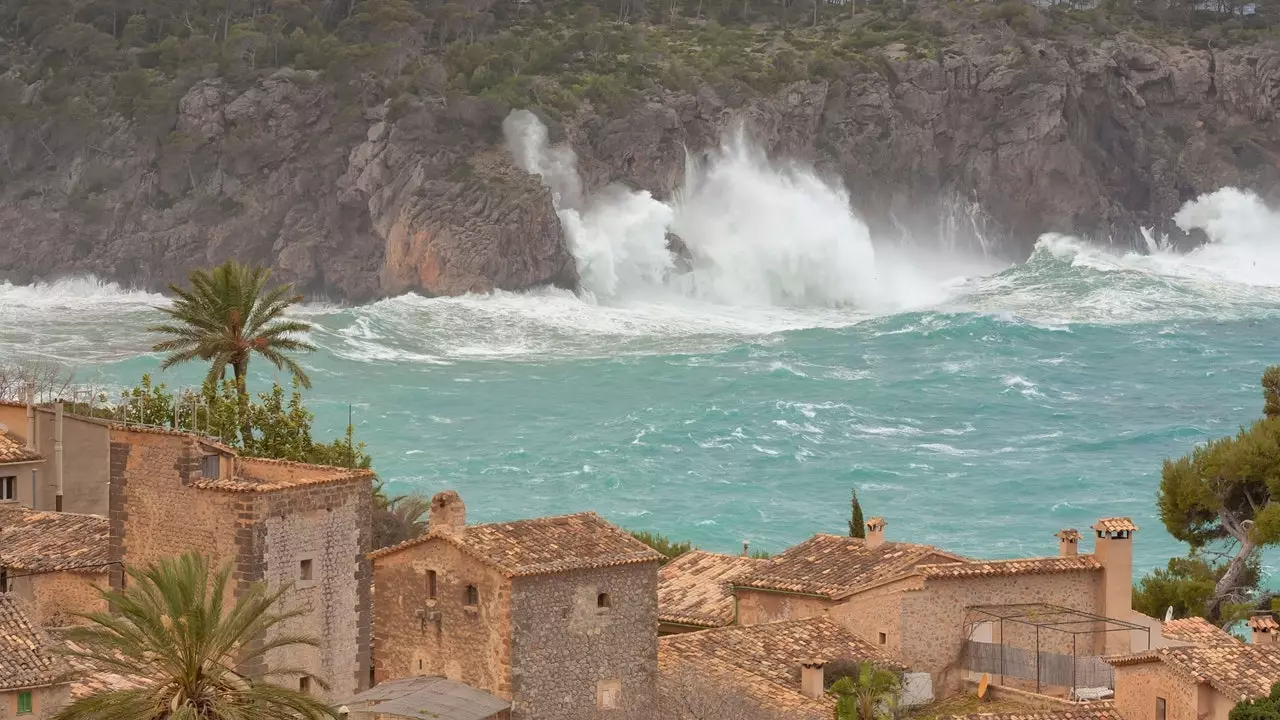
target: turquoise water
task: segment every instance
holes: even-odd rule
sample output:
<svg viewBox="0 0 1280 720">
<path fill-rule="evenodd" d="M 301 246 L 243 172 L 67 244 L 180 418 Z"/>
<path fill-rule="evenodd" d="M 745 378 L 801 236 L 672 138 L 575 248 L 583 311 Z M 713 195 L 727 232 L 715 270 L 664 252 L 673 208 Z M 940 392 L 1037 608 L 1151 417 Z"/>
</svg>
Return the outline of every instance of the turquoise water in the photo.
<svg viewBox="0 0 1280 720">
<path fill-rule="evenodd" d="M 1221 241 L 1218 254 L 1120 256 L 1064 238 L 1048 238 L 1027 263 L 942 283 L 944 299 L 907 310 L 874 313 L 824 308 L 730 305 L 667 297 L 596 303 L 559 292 L 438 299 L 405 296 L 358 308 L 304 307 L 321 350 L 305 359 L 316 387 L 309 395 L 320 435 L 342 431 L 350 403 L 357 430 L 394 492 L 460 490 L 475 522 L 591 509 L 627 528 L 655 530 L 714 550 L 735 551 L 746 538 L 754 549 L 777 551 L 816 532 L 844 532 L 850 488 L 857 487 L 866 512 L 887 517 L 891 539 L 930 543 L 979 558 L 1054 554 L 1054 531 L 1086 527 L 1099 516 L 1128 515 L 1137 521 L 1136 566 L 1144 570 L 1183 550 L 1162 528 L 1153 505 L 1162 461 L 1257 418 L 1262 408 L 1258 380 L 1266 364 L 1280 361 L 1280 292 L 1254 264 L 1275 248 L 1252 239 Z M 141 330 L 163 298 L 82 279 L 34 287 L 0 286 L 0 347 L 6 355 L 39 355 L 77 366 L 79 380 L 108 386 L 132 383 L 158 365 Z M 162 374 L 171 385 L 198 382 L 200 368 Z M 253 381 L 268 382 L 271 368 L 258 361 Z"/>
</svg>

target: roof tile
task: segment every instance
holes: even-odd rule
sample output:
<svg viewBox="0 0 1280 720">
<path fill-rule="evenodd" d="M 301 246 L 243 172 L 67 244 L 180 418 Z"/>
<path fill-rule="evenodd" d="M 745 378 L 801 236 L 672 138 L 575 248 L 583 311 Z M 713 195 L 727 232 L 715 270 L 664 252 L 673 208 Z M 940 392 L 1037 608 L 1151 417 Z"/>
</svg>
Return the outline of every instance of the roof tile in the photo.
<svg viewBox="0 0 1280 720">
<path fill-rule="evenodd" d="M 1037 574 L 1049 574 L 1080 571 L 1093 571 L 1102 569 L 1101 563 L 1092 555 L 1080 555 L 1078 556 L 1034 558 L 973 562 L 921 565 L 917 568 L 921 574 L 930 579 L 964 578 Z"/>
<path fill-rule="evenodd" d="M 1123 720 L 1111 701 L 1085 704 L 1079 707 L 1050 711 L 1036 711 L 1001 713 L 982 713 L 963 715 L 944 716 L 938 720 Z"/>
<path fill-rule="evenodd" d="M 1280 623 L 1278 623 L 1273 615 L 1269 614 L 1252 615 L 1248 620 L 1247 624 L 1251 629 L 1266 632 L 1272 631 L 1280 629 Z"/>
<path fill-rule="evenodd" d="M 1096 531 L 1101 532 L 1133 532 L 1139 529 L 1129 517 L 1114 517 L 1101 519 L 1091 527 Z"/>
<path fill-rule="evenodd" d="M 819 533 L 809 540 L 790 548 L 735 582 L 737 586 L 821 595 L 836 599 L 861 590 L 864 586 L 904 574 L 922 562 L 941 559 L 963 562 L 967 559 L 930 546 L 905 543 L 887 542 L 875 548 L 868 548 L 863 539 Z"/>
<path fill-rule="evenodd" d="M 1167 638 L 1202 645 L 1237 644 L 1241 640 L 1203 618 L 1197 616 L 1163 622 L 1161 634 Z"/>
<path fill-rule="evenodd" d="M 110 564 L 108 520 L 100 516 L 46 511 L 37 511 L 15 504 L 0 504 L 0 566 L 32 572 L 44 572 L 70 570 L 98 570 Z"/>
<path fill-rule="evenodd" d="M 20 439 L 6 432 L 0 432 L 0 464 L 4 464 L 41 461 L 44 457 L 29 447 Z"/>
<path fill-rule="evenodd" d="M 730 586 L 731 582 L 759 567 L 768 561 L 742 556 L 725 555 L 694 550 L 685 553 L 660 568 L 658 592 L 659 621 L 672 623 L 716 628 L 733 622 L 734 601 Z"/>
<path fill-rule="evenodd" d="M 0 690 L 52 685 L 66 668 L 52 653 L 48 638 L 30 621 L 14 595 L 0 592 Z"/>
<path fill-rule="evenodd" d="M 529 576 L 581 569 L 660 561 L 662 556 L 626 532 L 609 523 L 594 513 L 587 513 L 467 526 L 460 535 L 445 531 L 432 531 L 403 543 L 370 553 L 371 558 L 383 557 L 437 538 L 455 545 L 476 557 L 493 565 L 509 576 Z"/>
<path fill-rule="evenodd" d="M 1207 646 L 1197 645 L 1163 648 L 1136 654 L 1107 658 L 1112 665 L 1121 667 L 1150 662 L 1163 662 L 1199 682 L 1205 682 L 1232 698 L 1266 696 L 1275 682 L 1280 681 L 1280 645 L 1263 645 L 1236 643 Z"/>
</svg>

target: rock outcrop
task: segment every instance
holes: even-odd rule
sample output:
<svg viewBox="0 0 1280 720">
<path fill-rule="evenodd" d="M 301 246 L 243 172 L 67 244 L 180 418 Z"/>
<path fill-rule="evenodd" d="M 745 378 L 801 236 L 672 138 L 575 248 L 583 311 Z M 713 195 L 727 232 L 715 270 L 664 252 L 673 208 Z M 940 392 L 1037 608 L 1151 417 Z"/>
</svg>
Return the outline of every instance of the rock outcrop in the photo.
<svg viewBox="0 0 1280 720">
<path fill-rule="evenodd" d="M 1022 256 L 1044 231 L 1077 232 L 1128 244 L 1143 225 L 1169 231 L 1169 217 L 1189 198 L 1230 184 L 1274 197 L 1280 188 L 1280 50 L 1261 46 L 1216 50 L 1159 44 L 1129 36 L 1091 43 L 1003 38 L 972 35 L 934 59 L 908 59 L 886 48 L 878 63 L 830 80 L 792 83 L 773 94 L 653 90 L 622 118 L 586 106 L 552 126 L 553 138 L 573 144 L 588 190 L 619 182 L 667 197 L 682 181 L 686 152 L 708 148 L 738 122 L 773 154 L 808 162 L 843 180 L 860 212 L 876 230 L 930 235 L 956 200 L 981 206 L 989 233 L 1000 236 L 1008 253 Z M 419 98 L 370 106 L 334 95 L 313 73 L 283 70 L 239 92 L 217 79 L 197 81 L 180 100 L 171 129 L 151 135 L 119 119 L 111 136 L 68 154 L 34 144 L 28 134 L 0 132 L 0 157 L 12 170 L 0 188 L 0 277 L 20 282 L 81 272 L 155 289 L 185 276 L 186 270 L 230 257 L 268 265 L 307 293 L 353 302 L 409 291 L 440 295 L 577 283 L 577 274 L 546 188 L 513 165 L 502 144 L 501 123 L 509 108 L 478 98 Z"/>
</svg>

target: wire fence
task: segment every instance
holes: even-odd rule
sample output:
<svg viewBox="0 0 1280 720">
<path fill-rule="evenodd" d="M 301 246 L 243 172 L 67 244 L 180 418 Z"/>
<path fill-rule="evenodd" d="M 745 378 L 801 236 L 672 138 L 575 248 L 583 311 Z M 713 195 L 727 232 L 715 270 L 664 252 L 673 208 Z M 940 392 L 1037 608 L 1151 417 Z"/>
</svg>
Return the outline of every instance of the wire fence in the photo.
<svg viewBox="0 0 1280 720">
<path fill-rule="evenodd" d="M 1035 681 L 1040 685 L 1073 688 L 1104 688 L 1114 689 L 1114 668 L 1097 656 L 1077 656 L 1043 651 L 1039 653 L 1024 648 L 978 641 L 967 641 L 964 657 L 964 669 L 976 672 Z"/>
</svg>

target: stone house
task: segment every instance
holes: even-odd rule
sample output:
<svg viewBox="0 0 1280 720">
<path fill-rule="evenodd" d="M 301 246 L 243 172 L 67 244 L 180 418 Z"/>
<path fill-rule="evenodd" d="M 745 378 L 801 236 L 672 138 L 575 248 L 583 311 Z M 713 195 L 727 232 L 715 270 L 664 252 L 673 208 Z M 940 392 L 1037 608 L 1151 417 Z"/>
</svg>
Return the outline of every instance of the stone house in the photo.
<svg viewBox="0 0 1280 720">
<path fill-rule="evenodd" d="M 1115 705 L 1125 720 L 1227 720 L 1229 712 L 1239 700 L 1269 695 L 1272 684 L 1280 680 L 1280 645 L 1268 642 L 1264 644 L 1246 644 L 1239 641 L 1217 645 L 1193 645 L 1160 648 L 1140 653 L 1109 658 L 1115 669 Z"/>
<path fill-rule="evenodd" d="M 789 618 L 828 616 L 871 644 L 903 659 L 913 670 L 929 672 L 937 695 L 955 691 L 966 676 L 960 665 L 968 640 L 1032 647 L 1029 630 L 1006 626 L 1002 638 L 994 622 L 984 622 L 970 614 L 972 607 L 1029 604 L 1050 605 L 1134 624 L 1139 615 L 1131 607 L 1132 567 L 1131 535 L 1137 528 L 1126 518 L 1104 519 L 1095 524 L 1096 542 L 1094 554 L 1077 553 L 1078 532 L 1059 533 L 1059 556 L 995 561 L 973 561 L 930 546 L 886 541 L 883 518 L 868 519 L 866 540 L 822 534 L 788 550 L 732 583 L 737 602 L 737 623 L 747 625 Z M 1096 633 L 1081 653 L 1101 655 L 1129 652 L 1134 638 L 1151 634 L 1137 630 Z M 1064 653 L 1076 651 L 1067 637 L 1055 636 L 1041 650 Z"/>
<path fill-rule="evenodd" d="M 10 440 L 20 442 L 32 456 L 16 474 L 16 501 L 34 509 L 106 515 L 108 510 L 110 425 L 107 421 L 64 413 L 61 403 L 51 406 L 0 402 L 0 426 L 5 429 Z M 11 475 L 11 470 L 0 467 L 0 475 Z M 0 458 L 6 453 L 0 447 Z M 4 489 L 0 486 L 0 499 Z"/>
<path fill-rule="evenodd" d="M 592 513 L 466 526 L 464 502 L 450 490 L 431 499 L 429 532 L 417 538 L 373 553 L 375 678 L 379 682 L 415 676 L 440 676 L 511 701 L 512 718 L 598 718 L 650 704 L 654 696 L 657 653 L 657 574 L 660 554 Z"/>
<path fill-rule="evenodd" d="M 230 563 L 233 568 L 233 596 L 259 580 L 274 586 L 293 583 L 283 598 L 284 606 L 305 608 L 305 614 L 286 623 L 279 632 L 309 636 L 321 642 L 319 648 L 285 648 L 268 655 L 264 666 L 244 669 L 255 676 L 280 666 L 302 670 L 297 688 L 324 694 L 311 678 L 323 680 L 331 697 L 347 697 L 368 684 L 370 635 L 369 566 L 372 472 L 243 457 L 217 442 L 192 434 L 153 428 L 111 426 L 110 431 L 110 555 L 125 568 L 140 567 L 155 560 L 194 549 L 208 555 L 215 564 Z M 113 565 L 111 584 L 122 587 L 122 566 Z"/>
<path fill-rule="evenodd" d="M 1026 711 L 1020 711 L 997 713 L 976 713 L 964 715 L 941 716 L 938 720 L 1125 720 L 1117 711 L 1113 703 L 1107 702 L 1096 702 L 1076 706 L 1053 709 L 1038 709 L 1029 707 Z"/>
<path fill-rule="evenodd" d="M 0 504 L 0 593 L 7 593 L 24 602 L 30 620 L 43 627 L 52 627 L 81 622 L 74 615 L 107 610 L 97 588 L 108 586 L 110 562 L 107 518 L 90 515 L 31 510 L 14 502 Z"/>
<path fill-rule="evenodd" d="M 826 668 L 850 670 L 857 662 L 870 661 L 892 670 L 904 670 L 901 662 L 824 616 L 746 626 L 730 626 L 670 635 L 659 639 L 659 664 L 662 674 L 664 700 L 676 708 L 699 703 L 700 698 L 681 695 L 716 693 L 749 698 L 761 708 L 796 720 L 827 720 L 834 715 L 834 699 L 825 693 Z M 705 684 L 691 684 L 688 678 L 704 679 Z"/>
<path fill-rule="evenodd" d="M 732 588 L 733 582 L 763 565 L 767 561 L 742 555 L 736 556 L 693 550 L 681 555 L 661 567 L 658 580 L 659 636 L 736 624 L 736 606 Z"/>
<path fill-rule="evenodd" d="M 61 679 L 68 667 L 52 652 L 50 640 L 28 616 L 21 602 L 11 594 L 0 594 L 0 720 L 40 720 L 50 717 L 67 702 L 69 695 L 68 687 Z"/>
</svg>

